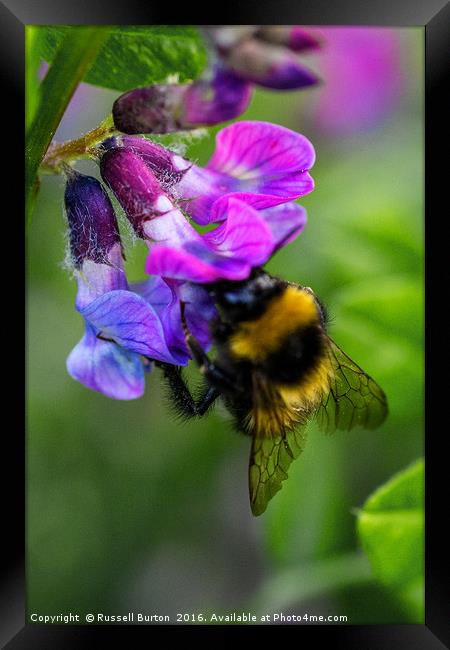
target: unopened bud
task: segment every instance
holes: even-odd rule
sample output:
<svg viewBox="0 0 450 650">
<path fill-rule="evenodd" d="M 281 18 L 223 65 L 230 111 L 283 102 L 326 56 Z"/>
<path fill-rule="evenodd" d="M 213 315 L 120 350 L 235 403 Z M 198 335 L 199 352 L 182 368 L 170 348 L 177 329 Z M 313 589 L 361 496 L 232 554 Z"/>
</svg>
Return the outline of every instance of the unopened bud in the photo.
<svg viewBox="0 0 450 650">
<path fill-rule="evenodd" d="M 69 227 L 69 238 L 72 261 L 76 268 L 80 267 L 86 258 L 98 263 L 108 263 L 108 254 L 113 246 L 121 241 L 116 218 L 112 204 L 106 192 L 99 181 L 93 177 L 84 175 L 70 168 L 66 168 L 67 182 L 65 193 L 65 206 Z"/>
<path fill-rule="evenodd" d="M 157 85 L 146 88 L 140 88 L 127 92 L 116 100 L 113 106 L 114 124 L 119 131 L 128 134 L 150 133 L 161 134 L 212 125 L 237 117 L 247 108 L 251 97 L 251 88 L 246 82 L 227 71 L 217 69 L 211 79 L 203 79 L 190 84 Z"/>
<path fill-rule="evenodd" d="M 122 148 L 140 156 L 155 175 L 164 188 L 169 188 L 180 181 L 184 175 L 190 168 L 191 164 L 182 157 L 160 145 L 142 137 L 124 136 L 114 136 L 102 142 L 101 149 L 105 151 L 118 148 Z"/>
<path fill-rule="evenodd" d="M 226 58 L 225 63 L 232 71 L 247 81 L 269 88 L 284 90 L 294 90 L 317 83 L 317 77 L 302 65 L 296 55 L 285 47 L 272 44 L 253 38 L 243 41 L 230 51 L 230 55 Z"/>
<path fill-rule="evenodd" d="M 167 133 L 182 130 L 181 116 L 184 96 L 190 84 L 171 84 L 169 85 L 157 85 L 133 89 L 122 95 L 114 102 L 112 111 L 115 127 L 120 131 L 127 134 L 150 133 Z"/>
<path fill-rule="evenodd" d="M 117 199 L 123 208 L 133 228 L 138 236 L 145 237 L 144 231 L 145 223 L 149 220 L 164 213 L 167 208 L 164 201 L 165 197 L 158 181 L 143 159 L 138 155 L 125 148 L 116 148 L 108 151 L 101 157 L 100 168 L 102 177 L 114 193 Z"/>
</svg>

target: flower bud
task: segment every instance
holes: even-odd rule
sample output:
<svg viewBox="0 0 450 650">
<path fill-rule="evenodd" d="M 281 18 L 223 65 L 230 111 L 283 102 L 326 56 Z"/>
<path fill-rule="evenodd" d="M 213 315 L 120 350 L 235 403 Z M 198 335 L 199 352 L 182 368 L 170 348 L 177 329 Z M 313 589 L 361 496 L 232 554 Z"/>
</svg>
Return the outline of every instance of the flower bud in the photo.
<svg viewBox="0 0 450 650">
<path fill-rule="evenodd" d="M 118 130 L 128 134 L 150 133 L 161 134 L 211 125 L 235 118 L 248 107 L 252 91 L 248 83 L 227 71 L 219 69 L 214 71 L 212 79 L 202 79 L 190 84 L 157 85 L 145 88 L 140 88 L 127 92 L 116 100 L 113 106 L 114 124 Z"/>
<path fill-rule="evenodd" d="M 233 48 L 224 63 L 236 74 L 247 81 L 269 88 L 284 90 L 294 90 L 317 83 L 317 77 L 302 65 L 295 54 L 286 48 L 275 45 L 254 38 L 243 41 Z"/>
<path fill-rule="evenodd" d="M 116 218 L 112 204 L 106 192 L 99 181 L 92 177 L 81 174 L 71 168 L 66 168 L 67 182 L 65 193 L 65 207 L 69 225 L 69 238 L 72 261 L 76 268 L 80 267 L 84 260 L 88 259 L 101 264 L 108 264 L 108 254 L 115 244 L 120 244 L 120 236 Z"/>
<path fill-rule="evenodd" d="M 119 97 L 114 103 L 112 112 L 115 126 L 119 131 L 129 134 L 148 133 L 157 133 L 162 134 L 177 131 L 183 128 L 180 118 L 182 110 L 183 98 L 190 84 L 171 84 L 137 88 L 127 92 Z"/>
<path fill-rule="evenodd" d="M 212 194 L 216 198 L 233 189 L 234 181 L 223 174 L 218 174 L 205 168 L 200 167 L 185 159 L 180 155 L 142 137 L 122 136 L 117 136 L 104 141 L 101 145 L 101 150 L 106 151 L 117 149 L 127 152 L 139 157 L 147 166 L 152 174 L 150 179 L 148 172 L 142 170 L 142 165 L 138 165 L 140 176 L 144 175 L 148 180 L 149 186 L 153 186 L 156 178 L 161 187 L 160 191 L 166 192 L 174 199 L 180 199 L 188 201 L 183 205 L 186 212 L 191 213 L 190 208 L 195 204 L 197 214 L 201 204 L 205 203 L 204 211 L 209 217 L 211 205 L 213 201 Z M 121 196 L 123 192 L 119 188 L 123 177 L 128 173 L 125 169 L 123 173 L 119 169 L 113 170 L 117 164 L 122 165 L 127 163 L 128 157 L 119 158 L 108 156 L 102 159 L 101 166 L 102 173 L 106 181 L 117 195 L 118 200 L 122 202 Z M 129 217 L 138 235 L 142 237 L 142 223 L 138 224 L 135 217 Z M 138 163 L 134 157 L 128 158 L 136 169 Z M 153 202 L 154 198 L 146 194 L 144 200 Z M 197 223 L 208 223 L 200 220 Z M 155 193 L 156 199 L 159 194 Z"/>
<path fill-rule="evenodd" d="M 145 238 L 144 228 L 147 221 L 164 213 L 168 209 L 164 202 L 165 197 L 156 178 L 142 158 L 129 149 L 121 148 L 108 150 L 102 157 L 100 163 L 100 169 L 102 177 L 112 190 L 125 212 L 137 235 Z"/>
<path fill-rule="evenodd" d="M 118 148 L 122 148 L 140 156 L 155 175 L 164 188 L 169 188 L 175 184 L 179 183 L 184 175 L 190 168 L 193 165 L 180 156 L 160 145 L 142 137 L 124 136 L 116 136 L 103 141 L 100 148 L 104 151 Z"/>
</svg>

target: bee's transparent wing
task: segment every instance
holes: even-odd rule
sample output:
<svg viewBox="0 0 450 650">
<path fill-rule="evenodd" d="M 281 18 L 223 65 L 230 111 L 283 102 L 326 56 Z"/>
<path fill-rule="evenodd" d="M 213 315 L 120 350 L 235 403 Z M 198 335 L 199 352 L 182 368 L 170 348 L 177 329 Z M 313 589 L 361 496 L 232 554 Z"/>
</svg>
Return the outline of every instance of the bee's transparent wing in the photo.
<svg viewBox="0 0 450 650">
<path fill-rule="evenodd" d="M 329 434 L 336 429 L 349 430 L 356 426 L 371 429 L 378 427 L 386 418 L 388 411 L 386 395 L 379 385 L 352 360 L 333 340 L 329 338 L 329 353 L 334 372 L 334 377 L 330 384 L 330 391 L 324 397 L 316 415 L 319 427 Z"/>
<path fill-rule="evenodd" d="M 299 426 L 295 431 L 291 431 L 272 437 L 254 436 L 252 440 L 249 469 L 249 479 L 250 501 L 253 515 L 257 516 L 262 514 L 266 509 L 268 503 L 281 488 L 283 480 L 287 479 L 289 467 L 294 459 L 298 457 L 303 450 L 305 441 L 305 426 Z"/>
</svg>

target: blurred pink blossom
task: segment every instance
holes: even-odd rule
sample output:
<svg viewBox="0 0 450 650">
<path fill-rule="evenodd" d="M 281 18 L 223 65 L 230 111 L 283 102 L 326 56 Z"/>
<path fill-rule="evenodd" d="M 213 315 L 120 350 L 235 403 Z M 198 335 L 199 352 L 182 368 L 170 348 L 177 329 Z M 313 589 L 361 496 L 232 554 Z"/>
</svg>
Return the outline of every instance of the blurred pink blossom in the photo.
<svg viewBox="0 0 450 650">
<path fill-rule="evenodd" d="M 330 133 L 340 134 L 366 130 L 375 127 L 392 113 L 398 103 L 404 89 L 404 77 L 401 62 L 401 38 L 398 30 L 390 28 L 352 27 L 326 27 L 324 28 L 308 28 L 308 32 L 323 38 L 323 46 L 318 57 L 318 65 L 323 84 L 318 93 L 318 98 L 313 118 L 317 127 Z"/>
</svg>

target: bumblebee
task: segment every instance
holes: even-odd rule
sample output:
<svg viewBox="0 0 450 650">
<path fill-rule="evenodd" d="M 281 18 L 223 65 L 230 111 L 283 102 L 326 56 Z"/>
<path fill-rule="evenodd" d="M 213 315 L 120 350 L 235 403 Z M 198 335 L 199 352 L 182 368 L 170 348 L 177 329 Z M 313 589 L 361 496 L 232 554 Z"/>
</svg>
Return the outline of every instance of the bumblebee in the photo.
<svg viewBox="0 0 450 650">
<path fill-rule="evenodd" d="M 272 498 L 281 488 L 293 459 L 298 457 L 304 448 L 306 423 L 315 416 L 321 428 L 328 432 L 338 429 L 348 430 L 358 425 L 369 429 L 377 427 L 385 420 L 388 411 L 386 396 L 378 384 L 341 350 L 327 334 L 327 317 L 325 308 L 311 289 L 276 278 L 261 269 L 256 269 L 246 281 L 222 281 L 205 286 L 214 300 L 220 316 L 210 327 L 217 354 L 212 361 L 189 331 L 182 311 L 182 318 L 187 344 L 203 376 L 204 384 L 200 395 L 194 398 L 183 377 L 181 368 L 169 364 L 157 363 L 163 370 L 172 400 L 179 415 L 187 417 L 203 416 L 218 398 L 222 400 L 234 419 L 235 428 L 252 438 L 249 468 L 250 507 L 255 516 L 262 514 Z"/>
</svg>

